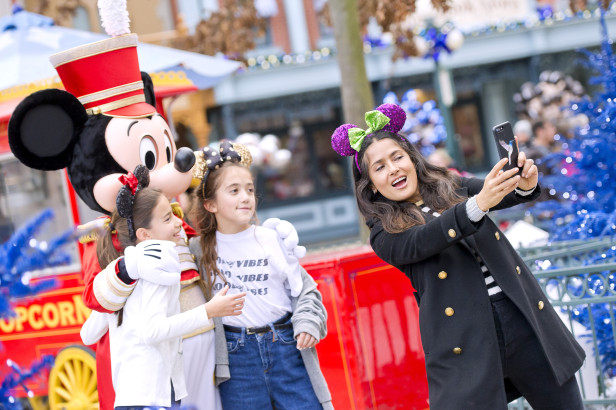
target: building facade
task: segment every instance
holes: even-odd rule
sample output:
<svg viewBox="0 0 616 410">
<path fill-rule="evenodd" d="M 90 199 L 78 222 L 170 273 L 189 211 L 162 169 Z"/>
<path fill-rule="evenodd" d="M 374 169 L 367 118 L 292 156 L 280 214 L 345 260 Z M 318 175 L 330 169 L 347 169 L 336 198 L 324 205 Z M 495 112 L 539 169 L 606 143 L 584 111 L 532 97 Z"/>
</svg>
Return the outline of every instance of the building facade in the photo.
<svg viewBox="0 0 616 410">
<path fill-rule="evenodd" d="M 360 231 L 360 219 L 356 208 L 348 159 L 339 157 L 330 147 L 330 137 L 335 128 L 344 122 L 339 86 L 341 81 L 332 29 L 321 23 L 319 12 L 324 0 L 270 0 L 269 7 L 266 32 L 254 40 L 258 46 L 245 54 L 246 68 L 210 90 L 180 98 L 170 105 L 180 144 L 196 148 L 224 138 L 233 139 L 243 133 L 274 134 L 292 154 L 291 164 L 283 169 L 262 165 L 257 171 L 260 220 L 275 216 L 291 221 L 297 228 L 303 243 L 312 245 L 357 239 Z M 442 53 L 438 67 L 451 77 L 454 96 L 451 107 L 439 107 L 450 115 L 448 145 L 460 169 L 479 174 L 488 170 L 498 157 L 491 133 L 492 125 L 516 119 L 512 96 L 525 81 L 537 81 L 542 70 L 561 70 L 584 83 L 591 75 L 578 62 L 582 57 L 576 49 L 597 47 L 602 41 L 598 14 L 588 11 L 574 15 L 565 13 L 568 2 L 523 0 L 455 0 L 450 18 L 466 32 L 463 46 L 452 54 Z M 191 34 L 198 22 L 225 5 L 223 0 L 134 0 L 129 3 L 132 29 L 144 40 L 168 45 L 174 37 Z M 392 60 L 392 48 L 365 41 L 365 63 L 377 106 L 388 91 L 400 96 L 409 89 L 419 90 L 427 98 L 435 99 L 435 60 L 418 58 Z M 46 13 L 69 26 L 100 32 L 95 2 L 90 0 L 71 1 L 72 13 L 64 14 L 66 0 L 48 0 Z M 609 32 L 616 33 L 616 19 L 609 13 L 606 19 Z M 36 12 L 39 2 L 26 0 L 26 8 Z M 537 11 L 550 7 L 551 15 L 539 17 Z"/>
<path fill-rule="evenodd" d="M 344 122 L 339 88 L 340 72 L 335 57 L 335 49 L 325 46 L 305 52 L 285 48 L 285 43 L 277 43 L 282 52 L 273 53 L 267 48 L 262 55 L 255 49 L 246 71 L 227 80 L 214 89 L 216 106 L 208 108 L 208 118 L 212 126 L 211 139 L 232 138 L 244 132 L 277 135 L 293 153 L 292 165 L 286 171 L 262 170 L 258 178 L 258 190 L 261 197 L 259 214 L 262 219 L 272 216 L 288 219 L 296 225 L 303 242 L 313 244 L 357 238 L 360 224 L 353 193 L 349 162 L 344 158 L 338 157 L 330 147 L 330 137 L 335 128 Z M 556 13 L 553 18 L 542 21 L 532 21 L 536 7 L 528 7 L 532 14 L 513 29 L 495 25 L 489 30 L 468 32 L 463 46 L 452 55 L 443 55 L 439 62 L 440 68 L 447 70 L 453 79 L 455 102 L 450 108 L 452 123 L 449 130 L 449 137 L 458 153 L 457 167 L 476 174 L 486 173 L 498 158 L 491 131 L 496 123 L 517 121 L 512 97 L 525 81 L 537 82 L 540 73 L 545 70 L 559 70 L 585 83 L 591 75 L 581 64 L 582 56 L 577 49 L 597 47 L 601 40 L 601 29 L 597 14 L 587 13 L 572 17 Z M 435 62 L 430 59 L 414 58 L 392 61 L 392 49 L 367 46 L 365 60 L 377 106 L 389 90 L 399 97 L 409 89 L 422 90 L 425 96 L 435 96 Z M 616 19 L 608 15 L 607 23 L 609 32 L 616 33 Z M 287 24 L 288 31 L 292 32 L 299 26 Z M 283 8 L 287 2 L 279 2 Z"/>
</svg>

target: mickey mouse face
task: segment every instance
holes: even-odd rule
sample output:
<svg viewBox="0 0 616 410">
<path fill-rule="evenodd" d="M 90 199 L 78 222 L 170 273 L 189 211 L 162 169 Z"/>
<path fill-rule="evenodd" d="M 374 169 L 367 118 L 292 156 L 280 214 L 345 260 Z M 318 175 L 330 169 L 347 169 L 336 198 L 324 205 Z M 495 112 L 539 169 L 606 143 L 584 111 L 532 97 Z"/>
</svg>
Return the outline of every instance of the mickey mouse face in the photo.
<svg viewBox="0 0 616 410">
<path fill-rule="evenodd" d="M 76 98 L 65 91 L 52 89 L 37 92 L 28 97 L 15 109 L 9 124 L 9 142 L 14 155 L 26 165 L 35 169 L 48 170 L 67 168 L 68 174 L 75 191 L 90 208 L 96 211 L 110 213 L 115 209 L 115 199 L 122 185 L 118 179 L 122 175 L 132 172 L 137 165 L 145 165 L 150 171 L 150 187 L 159 188 L 170 199 L 185 191 L 192 182 L 192 170 L 195 160 L 194 153 L 188 148 L 177 149 L 169 127 L 163 117 L 157 114 L 150 117 L 133 119 L 110 117 L 102 115 L 87 115 L 83 106 Z M 150 95 L 149 103 L 153 104 L 153 90 L 148 76 L 144 74 L 146 85 L 146 96 Z"/>
<path fill-rule="evenodd" d="M 188 169 L 180 164 L 182 155 L 186 155 L 182 149 L 178 152 L 169 127 L 161 115 L 157 114 L 151 117 L 137 119 L 113 118 L 109 123 L 105 131 L 105 142 L 111 156 L 124 170 L 132 170 L 138 165 L 144 165 L 150 172 L 150 187 L 160 188 L 169 199 L 177 196 L 188 188 L 192 180 L 192 173 L 188 172 L 194 162 L 189 163 Z M 115 208 L 115 194 L 121 189 L 121 184 L 118 180 L 119 174 L 114 173 L 103 177 L 94 185 L 93 193 L 96 200 L 106 211 Z"/>
<path fill-rule="evenodd" d="M 126 169 L 133 169 L 137 165 L 143 165 L 151 172 L 159 169 L 172 162 L 176 149 L 169 127 L 163 117 L 158 114 L 148 118 L 136 119 L 115 118 L 110 121 L 105 132 L 105 139 L 110 153 L 119 164 Z"/>
</svg>

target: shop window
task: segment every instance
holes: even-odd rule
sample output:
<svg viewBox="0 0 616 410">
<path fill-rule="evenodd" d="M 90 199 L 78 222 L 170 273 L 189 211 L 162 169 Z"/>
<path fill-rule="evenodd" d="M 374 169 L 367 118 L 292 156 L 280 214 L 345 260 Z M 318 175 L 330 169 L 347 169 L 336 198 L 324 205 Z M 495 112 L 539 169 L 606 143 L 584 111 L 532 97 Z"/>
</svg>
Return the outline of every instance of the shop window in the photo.
<svg viewBox="0 0 616 410">
<path fill-rule="evenodd" d="M 255 44 L 255 49 L 269 48 L 273 46 L 272 36 L 271 19 L 266 17 L 266 21 L 264 31 L 259 34 L 258 29 L 254 28 L 255 34 L 254 40 Z"/>
<path fill-rule="evenodd" d="M 321 15 L 320 11 L 325 4 L 324 0 L 314 0 L 314 7 L 317 14 L 318 34 L 319 32 L 318 47 L 335 47 L 334 31 L 332 26 L 327 24 L 326 23 L 324 16 Z"/>
<path fill-rule="evenodd" d="M 87 31 L 91 31 L 90 21 L 88 11 L 84 7 L 80 6 L 75 9 L 75 12 L 73 18 L 73 28 L 80 30 Z"/>
<path fill-rule="evenodd" d="M 283 129 L 271 130 L 266 133 L 276 135 L 281 141 L 280 147 L 288 149 L 291 153 L 291 160 L 285 168 L 278 168 L 267 162 L 257 169 L 257 194 L 260 199 L 259 205 L 264 207 L 281 205 L 281 201 L 292 203 L 308 199 L 314 199 L 327 197 L 333 194 L 348 191 L 346 164 L 345 158 L 338 156 L 331 148 L 331 134 L 336 124 L 318 124 L 304 125 L 298 121 L 294 121 L 291 126 Z"/>
<path fill-rule="evenodd" d="M 460 150 L 460 154 L 463 158 L 464 169 L 468 171 L 475 172 L 482 170 L 486 167 L 487 154 L 485 150 L 481 129 L 481 120 L 479 110 L 478 99 L 472 98 L 458 101 L 452 108 L 452 115 L 456 134 Z"/>
<path fill-rule="evenodd" d="M 44 225 L 40 231 L 36 233 L 35 238 L 38 242 L 47 241 L 74 227 L 69 211 L 70 207 L 67 201 L 67 191 L 66 182 L 63 171 L 43 172 L 26 167 L 13 157 L 7 159 L 0 161 L 0 243 L 4 243 L 12 234 L 32 218 L 38 215 L 46 208 L 51 208 L 55 215 L 53 219 Z M 76 243 L 66 245 L 63 249 L 71 255 L 71 265 L 58 268 L 57 273 L 79 270 L 79 258 Z"/>
</svg>

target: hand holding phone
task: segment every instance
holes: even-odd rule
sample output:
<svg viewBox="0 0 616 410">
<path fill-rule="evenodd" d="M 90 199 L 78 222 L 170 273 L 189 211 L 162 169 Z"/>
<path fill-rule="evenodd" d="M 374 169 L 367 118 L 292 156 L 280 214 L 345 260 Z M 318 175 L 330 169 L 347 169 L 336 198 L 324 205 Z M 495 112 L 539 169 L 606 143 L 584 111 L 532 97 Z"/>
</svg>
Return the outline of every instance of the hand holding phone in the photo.
<svg viewBox="0 0 616 410">
<path fill-rule="evenodd" d="M 503 172 L 519 166 L 518 165 L 518 158 L 519 152 L 517 142 L 514 136 L 511 125 L 508 121 L 493 127 L 493 133 L 497 148 L 501 159 L 505 158 L 509 159 L 503 168 Z M 519 173 L 521 173 L 521 168 Z"/>
</svg>

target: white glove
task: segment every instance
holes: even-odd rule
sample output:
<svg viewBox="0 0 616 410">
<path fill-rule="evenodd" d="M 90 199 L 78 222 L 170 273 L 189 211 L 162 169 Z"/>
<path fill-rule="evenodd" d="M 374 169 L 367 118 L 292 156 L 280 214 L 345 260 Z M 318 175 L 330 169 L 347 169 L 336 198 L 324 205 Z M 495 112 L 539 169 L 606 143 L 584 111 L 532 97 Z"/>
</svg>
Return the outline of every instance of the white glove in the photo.
<svg viewBox="0 0 616 410">
<path fill-rule="evenodd" d="M 271 229 L 275 230 L 278 234 L 289 256 L 293 256 L 299 259 L 306 255 L 306 247 L 298 245 L 299 241 L 297 231 L 291 223 L 285 220 L 281 220 L 278 218 L 270 218 L 262 223 L 262 226 Z"/>
<path fill-rule="evenodd" d="M 294 226 L 287 221 L 276 218 L 270 218 L 264 222 L 262 226 L 276 231 L 288 266 L 287 276 L 289 288 L 291 291 L 291 296 L 296 297 L 300 294 L 303 285 L 301 275 L 299 259 L 307 254 L 305 246 L 298 246 L 298 235 Z"/>
<path fill-rule="evenodd" d="M 152 240 L 147 240 L 136 245 L 127 247 L 124 252 L 125 258 L 125 264 L 128 275 L 134 280 L 139 279 L 144 279 L 154 283 L 168 286 L 179 282 L 181 269 L 180 270 L 179 257 L 175 248 L 175 243 L 170 241 Z"/>
</svg>

